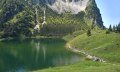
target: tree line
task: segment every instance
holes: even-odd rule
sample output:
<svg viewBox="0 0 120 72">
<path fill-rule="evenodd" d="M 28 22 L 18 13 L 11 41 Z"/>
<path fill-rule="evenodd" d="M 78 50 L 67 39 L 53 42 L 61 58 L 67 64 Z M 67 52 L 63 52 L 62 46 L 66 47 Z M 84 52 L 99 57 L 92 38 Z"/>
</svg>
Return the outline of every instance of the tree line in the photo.
<svg viewBox="0 0 120 72">
<path fill-rule="evenodd" d="M 120 23 L 119 21 L 118 25 L 114 25 L 112 26 L 111 24 L 106 32 L 107 33 L 113 32 L 120 33 Z"/>
</svg>

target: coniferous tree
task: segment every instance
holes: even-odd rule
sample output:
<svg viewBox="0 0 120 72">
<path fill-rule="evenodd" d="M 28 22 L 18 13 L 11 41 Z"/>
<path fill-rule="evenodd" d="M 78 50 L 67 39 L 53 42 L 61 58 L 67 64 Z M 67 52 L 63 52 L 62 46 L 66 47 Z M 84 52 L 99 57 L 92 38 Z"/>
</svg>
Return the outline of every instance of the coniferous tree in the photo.
<svg viewBox="0 0 120 72">
<path fill-rule="evenodd" d="M 112 31 L 112 26 L 110 25 L 108 30 L 111 31 Z"/>
<path fill-rule="evenodd" d="M 120 21 L 117 27 L 117 30 L 120 34 Z"/>
<path fill-rule="evenodd" d="M 89 28 L 87 31 L 87 36 L 91 36 L 91 30 Z"/>
<path fill-rule="evenodd" d="M 113 26 L 113 31 L 116 32 L 116 26 Z"/>
</svg>

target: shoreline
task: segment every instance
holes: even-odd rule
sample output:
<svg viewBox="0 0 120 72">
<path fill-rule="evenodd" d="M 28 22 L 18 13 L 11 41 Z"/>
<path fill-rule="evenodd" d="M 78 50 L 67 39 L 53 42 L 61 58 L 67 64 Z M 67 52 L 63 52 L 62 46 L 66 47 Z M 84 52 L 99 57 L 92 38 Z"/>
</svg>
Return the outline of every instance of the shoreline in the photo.
<svg viewBox="0 0 120 72">
<path fill-rule="evenodd" d="M 34 36 L 36 37 L 33 36 L 31 37 L 12 37 L 4 38 L 0 38 L 0 41 L 9 40 L 18 38 L 21 39 L 26 39 L 30 38 L 39 39 L 45 38 L 45 39 L 49 38 L 54 39 L 61 38 L 62 40 L 62 37 L 58 36 L 49 36 L 51 37 L 43 36 Z M 63 38 L 63 40 L 64 40 L 64 39 Z"/>
<path fill-rule="evenodd" d="M 102 58 L 91 55 L 86 52 L 81 50 L 81 51 L 72 47 L 71 45 L 67 43 L 66 46 L 66 48 L 76 53 L 80 53 L 86 56 L 84 57 L 93 61 L 101 62 L 105 63 L 107 62 L 102 59 Z"/>
<path fill-rule="evenodd" d="M 30 37 L 25 37 L 28 38 L 63 38 L 60 36 L 48 36 L 50 37 L 46 36 L 34 36 Z"/>
<path fill-rule="evenodd" d="M 7 38 L 0 38 L 0 41 L 9 40 L 13 39 L 15 38 L 9 37 Z"/>
</svg>

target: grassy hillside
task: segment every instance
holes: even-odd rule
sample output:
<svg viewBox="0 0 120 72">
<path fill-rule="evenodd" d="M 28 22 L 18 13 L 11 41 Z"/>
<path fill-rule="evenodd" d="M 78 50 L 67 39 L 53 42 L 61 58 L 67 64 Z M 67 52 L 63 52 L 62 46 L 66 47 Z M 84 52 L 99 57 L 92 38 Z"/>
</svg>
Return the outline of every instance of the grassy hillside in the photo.
<svg viewBox="0 0 120 72">
<path fill-rule="evenodd" d="M 114 33 L 106 34 L 105 31 L 100 31 L 102 32 L 96 32 L 98 33 L 91 32 L 93 33 L 91 37 L 90 35 L 89 37 L 85 34 L 80 35 L 69 42 L 70 45 L 75 48 L 79 50 L 83 50 L 93 55 L 98 56 L 105 59 L 106 61 L 111 62 L 120 63 L 120 59 L 119 61 L 120 57 L 120 37 L 119 39 L 120 35 L 120 34 L 116 33 Z"/>
</svg>

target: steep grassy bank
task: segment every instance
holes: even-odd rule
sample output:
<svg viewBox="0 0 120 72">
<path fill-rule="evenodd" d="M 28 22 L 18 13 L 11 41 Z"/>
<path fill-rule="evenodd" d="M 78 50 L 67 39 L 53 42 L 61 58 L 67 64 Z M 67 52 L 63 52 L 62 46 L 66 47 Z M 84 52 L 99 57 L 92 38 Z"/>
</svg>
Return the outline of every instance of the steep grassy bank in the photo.
<svg viewBox="0 0 120 72">
<path fill-rule="evenodd" d="M 103 58 L 107 61 L 109 62 L 120 63 L 119 58 L 120 60 L 120 37 L 119 39 L 120 35 L 120 34 L 116 33 L 114 33 L 106 34 L 105 31 L 101 31 L 103 32 L 96 33 L 94 34 L 93 32 L 92 36 L 89 36 L 89 37 L 85 34 L 80 35 L 75 38 L 69 42 L 70 45 L 75 48 L 79 50 L 84 50 L 84 51 L 96 56 Z"/>
</svg>

